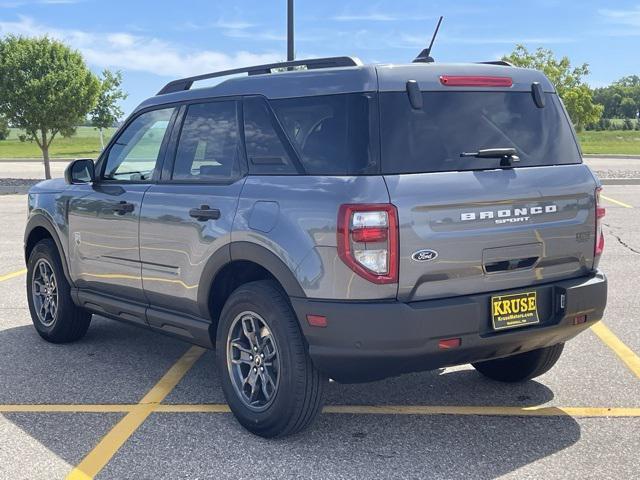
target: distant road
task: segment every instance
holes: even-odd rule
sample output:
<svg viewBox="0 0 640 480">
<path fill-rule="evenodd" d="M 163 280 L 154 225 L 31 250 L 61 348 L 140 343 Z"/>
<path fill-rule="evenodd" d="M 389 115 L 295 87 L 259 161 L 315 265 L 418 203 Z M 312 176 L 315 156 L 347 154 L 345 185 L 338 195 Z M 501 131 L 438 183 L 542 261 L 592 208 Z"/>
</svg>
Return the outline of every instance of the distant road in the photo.
<svg viewBox="0 0 640 480">
<path fill-rule="evenodd" d="M 603 178 L 640 178 L 640 158 L 613 158 L 612 157 L 588 157 L 583 160 Z M 43 164 L 41 160 L 25 161 L 19 161 L 0 160 L 0 178 L 11 178 L 34 179 L 43 178 L 44 170 Z M 64 169 L 66 168 L 67 162 L 61 161 L 55 161 L 51 163 L 52 176 L 57 177 L 63 176 Z"/>
</svg>

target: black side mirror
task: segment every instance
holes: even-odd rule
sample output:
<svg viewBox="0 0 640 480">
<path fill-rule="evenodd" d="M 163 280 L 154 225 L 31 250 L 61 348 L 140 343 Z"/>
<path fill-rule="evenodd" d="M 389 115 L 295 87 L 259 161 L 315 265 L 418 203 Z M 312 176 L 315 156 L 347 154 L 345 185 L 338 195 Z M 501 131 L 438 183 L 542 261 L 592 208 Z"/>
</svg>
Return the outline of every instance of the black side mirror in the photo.
<svg viewBox="0 0 640 480">
<path fill-rule="evenodd" d="M 65 180 L 67 184 L 81 184 L 92 183 L 95 179 L 95 169 L 93 160 L 89 159 L 79 159 L 71 162 L 65 170 Z"/>
</svg>

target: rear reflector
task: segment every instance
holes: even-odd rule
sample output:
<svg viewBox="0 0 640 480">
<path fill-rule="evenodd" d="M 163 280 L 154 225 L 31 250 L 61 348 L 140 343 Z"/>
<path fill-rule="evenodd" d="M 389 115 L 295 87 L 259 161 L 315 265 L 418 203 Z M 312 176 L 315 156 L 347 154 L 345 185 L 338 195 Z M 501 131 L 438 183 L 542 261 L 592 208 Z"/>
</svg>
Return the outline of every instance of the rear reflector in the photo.
<svg viewBox="0 0 640 480">
<path fill-rule="evenodd" d="M 352 231 L 352 238 L 354 242 L 382 242 L 387 240 L 388 232 L 388 227 L 381 228 L 375 227 L 366 227 L 364 228 L 360 228 Z"/>
<path fill-rule="evenodd" d="M 447 86 L 464 86 L 471 87 L 475 86 L 484 87 L 512 87 L 513 82 L 511 77 L 485 76 L 456 76 L 442 75 L 440 79 L 441 84 Z"/>
<path fill-rule="evenodd" d="M 444 339 L 440 340 L 438 344 L 439 348 L 444 350 L 456 348 L 460 346 L 461 344 L 461 338 L 453 338 L 449 339 Z"/>
<path fill-rule="evenodd" d="M 319 327 L 323 328 L 328 326 L 327 318 L 325 316 L 317 315 L 307 315 L 306 317 L 309 325 L 315 327 Z"/>
<path fill-rule="evenodd" d="M 581 316 L 576 316 L 573 321 L 573 324 L 576 325 L 582 324 L 586 322 L 587 320 L 587 316 L 585 315 L 579 315 Z"/>
</svg>

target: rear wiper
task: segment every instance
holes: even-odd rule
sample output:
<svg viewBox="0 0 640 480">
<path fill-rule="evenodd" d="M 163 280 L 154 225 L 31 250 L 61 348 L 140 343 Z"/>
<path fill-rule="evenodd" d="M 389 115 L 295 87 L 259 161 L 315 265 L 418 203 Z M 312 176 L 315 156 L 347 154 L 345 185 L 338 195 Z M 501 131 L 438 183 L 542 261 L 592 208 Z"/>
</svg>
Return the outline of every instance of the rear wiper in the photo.
<svg viewBox="0 0 640 480">
<path fill-rule="evenodd" d="M 475 152 L 464 152 L 460 153 L 460 157 L 490 158 L 501 158 L 501 166 L 510 166 L 512 162 L 519 162 L 520 159 L 515 148 L 491 148 L 489 149 L 482 149 Z"/>
</svg>

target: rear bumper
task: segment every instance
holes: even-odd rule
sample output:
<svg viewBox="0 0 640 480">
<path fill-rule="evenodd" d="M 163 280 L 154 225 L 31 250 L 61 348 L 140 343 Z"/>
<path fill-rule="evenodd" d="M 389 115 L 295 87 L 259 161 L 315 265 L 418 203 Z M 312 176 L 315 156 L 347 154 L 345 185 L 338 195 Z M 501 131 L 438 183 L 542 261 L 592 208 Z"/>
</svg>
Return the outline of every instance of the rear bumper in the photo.
<svg viewBox="0 0 640 480">
<path fill-rule="evenodd" d="M 345 382 L 369 381 L 412 371 L 420 371 L 496 358 L 565 342 L 601 319 L 606 305 L 607 281 L 604 274 L 599 271 L 590 276 L 512 290 L 444 299 L 405 303 L 392 301 L 366 302 L 333 302 L 296 298 L 291 301 L 309 346 L 309 351 L 315 365 L 334 379 Z M 490 315 L 490 299 L 492 295 L 534 291 L 538 292 L 539 324 L 498 332 L 492 329 Z M 327 316 L 328 327 L 310 327 L 306 319 L 307 314 Z M 442 351 L 438 346 L 439 340 L 454 337 L 461 338 L 460 347 Z M 586 315 L 586 322 L 574 325 L 574 317 Z"/>
</svg>

